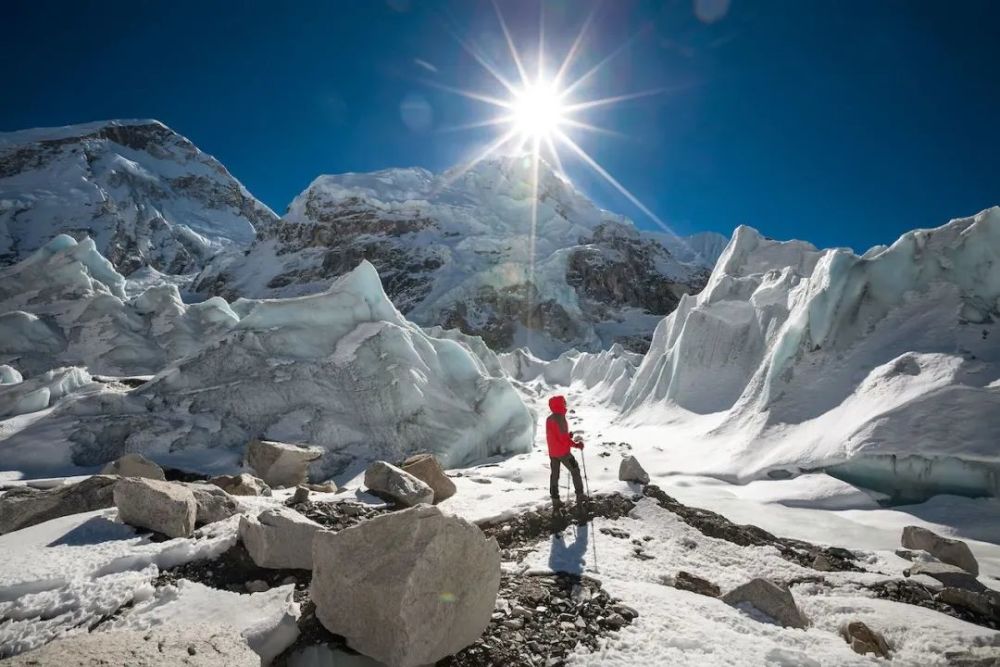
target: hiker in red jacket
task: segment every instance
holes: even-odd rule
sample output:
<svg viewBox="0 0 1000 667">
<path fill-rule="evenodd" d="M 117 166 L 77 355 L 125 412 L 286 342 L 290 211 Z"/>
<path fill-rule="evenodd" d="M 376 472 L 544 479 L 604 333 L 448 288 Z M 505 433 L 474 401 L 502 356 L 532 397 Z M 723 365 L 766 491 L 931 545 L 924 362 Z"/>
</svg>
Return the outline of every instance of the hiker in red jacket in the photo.
<svg viewBox="0 0 1000 667">
<path fill-rule="evenodd" d="M 578 503 L 586 501 L 579 465 L 570 451 L 571 447 L 583 449 L 583 442 L 573 440 L 566 418 L 567 406 L 565 398 L 560 394 L 549 399 L 548 403 L 552 412 L 546 420 L 546 433 L 550 463 L 550 495 L 555 506 L 561 504 L 558 486 L 561 466 L 565 466 L 571 474 Z"/>
</svg>

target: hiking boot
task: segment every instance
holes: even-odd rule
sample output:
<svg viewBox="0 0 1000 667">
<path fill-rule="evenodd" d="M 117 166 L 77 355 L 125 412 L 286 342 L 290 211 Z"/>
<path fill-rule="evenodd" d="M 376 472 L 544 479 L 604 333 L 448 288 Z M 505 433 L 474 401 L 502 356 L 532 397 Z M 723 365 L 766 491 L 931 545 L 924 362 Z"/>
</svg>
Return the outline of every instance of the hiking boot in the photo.
<svg viewBox="0 0 1000 667">
<path fill-rule="evenodd" d="M 557 510 L 561 509 L 564 504 L 560 497 L 555 496 L 551 498 L 553 510 Z"/>
</svg>

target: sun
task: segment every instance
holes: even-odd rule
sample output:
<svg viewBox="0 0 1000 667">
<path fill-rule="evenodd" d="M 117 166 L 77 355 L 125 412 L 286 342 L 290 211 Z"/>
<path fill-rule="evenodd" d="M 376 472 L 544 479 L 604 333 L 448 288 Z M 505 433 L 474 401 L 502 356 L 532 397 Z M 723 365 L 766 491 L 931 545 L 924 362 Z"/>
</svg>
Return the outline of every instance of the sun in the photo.
<svg viewBox="0 0 1000 667">
<path fill-rule="evenodd" d="M 540 80 L 525 86 L 512 94 L 510 118 L 514 128 L 522 138 L 535 142 L 549 141 L 560 132 L 567 119 L 567 105 L 563 102 L 563 98 L 553 82 Z"/>
</svg>

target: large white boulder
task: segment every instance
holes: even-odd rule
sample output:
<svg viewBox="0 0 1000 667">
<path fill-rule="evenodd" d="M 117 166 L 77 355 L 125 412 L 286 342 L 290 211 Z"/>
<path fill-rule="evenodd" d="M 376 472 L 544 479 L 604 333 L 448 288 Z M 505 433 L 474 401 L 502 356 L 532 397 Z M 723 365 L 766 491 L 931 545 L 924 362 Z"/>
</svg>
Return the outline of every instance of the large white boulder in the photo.
<svg viewBox="0 0 1000 667">
<path fill-rule="evenodd" d="M 277 507 L 260 513 L 257 517 L 241 516 L 239 532 L 241 539 L 253 561 L 260 567 L 279 569 L 313 569 L 312 546 L 314 534 L 322 530 L 322 526 L 289 508 Z"/>
<path fill-rule="evenodd" d="M 464 648 L 479 638 L 488 625 L 495 606 L 500 580 L 500 555 L 495 540 L 486 538 L 479 528 L 463 519 L 443 514 L 438 507 L 424 505 L 406 510 L 385 514 L 339 532 L 317 532 L 313 544 L 313 575 L 311 590 L 318 620 L 331 632 L 344 636 L 350 647 L 391 667 L 413 667 L 431 664 Z"/>
<path fill-rule="evenodd" d="M 401 466 L 402 470 L 410 474 L 431 487 L 434 493 L 433 502 L 438 503 L 454 495 L 457 489 L 455 484 L 445 473 L 437 459 L 432 454 L 417 454 L 406 459 Z"/>
<path fill-rule="evenodd" d="M 123 478 L 114 486 L 114 499 L 121 521 L 130 525 L 149 529 L 171 537 L 187 537 L 194 531 L 197 515 L 197 504 L 193 492 L 182 484 L 141 478 Z"/>
<path fill-rule="evenodd" d="M 903 530 L 901 541 L 903 547 L 910 549 L 917 549 L 926 551 L 941 561 L 960 568 L 974 575 L 979 575 L 979 565 L 970 548 L 964 541 L 943 537 L 927 529 L 917 526 L 906 526 Z"/>
<path fill-rule="evenodd" d="M 787 587 L 762 578 L 757 578 L 734 589 L 723 596 L 722 600 L 728 604 L 735 606 L 747 604 L 770 617 L 783 626 L 797 628 L 806 628 L 809 622 L 797 606 L 791 593 Z"/>
<path fill-rule="evenodd" d="M 106 476 L 93 476 L 77 483 L 64 485 L 45 490 L 23 487 L 12 488 L 0 496 L 0 535 L 64 516 L 114 506 L 113 490 L 118 478 Z"/>
<path fill-rule="evenodd" d="M 100 473 L 104 475 L 118 475 L 124 477 L 140 477 L 165 481 L 164 469 L 152 461 L 137 453 L 130 453 L 122 456 L 104 466 Z"/>
<path fill-rule="evenodd" d="M 376 461 L 367 468 L 365 474 L 365 485 L 369 490 L 377 495 L 393 500 L 404 506 L 412 506 L 423 503 L 429 504 L 434 502 L 434 491 L 430 486 L 411 474 L 395 466 L 384 461 Z"/>
<path fill-rule="evenodd" d="M 324 450 L 317 448 L 305 447 L 255 438 L 248 444 L 245 456 L 245 463 L 256 475 L 273 488 L 294 487 L 308 482 L 308 470 L 309 464 L 322 456 Z"/>
</svg>

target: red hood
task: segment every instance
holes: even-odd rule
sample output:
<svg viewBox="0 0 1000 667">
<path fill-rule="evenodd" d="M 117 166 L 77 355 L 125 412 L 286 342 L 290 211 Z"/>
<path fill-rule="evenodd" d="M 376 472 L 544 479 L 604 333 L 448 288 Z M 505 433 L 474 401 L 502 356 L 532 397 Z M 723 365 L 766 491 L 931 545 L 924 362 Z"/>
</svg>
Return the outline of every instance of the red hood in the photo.
<svg viewBox="0 0 1000 667">
<path fill-rule="evenodd" d="M 548 402 L 549 407 L 552 412 L 558 414 L 566 414 L 567 410 L 567 405 L 565 397 L 561 395 L 557 395 L 550 398 Z"/>
</svg>

